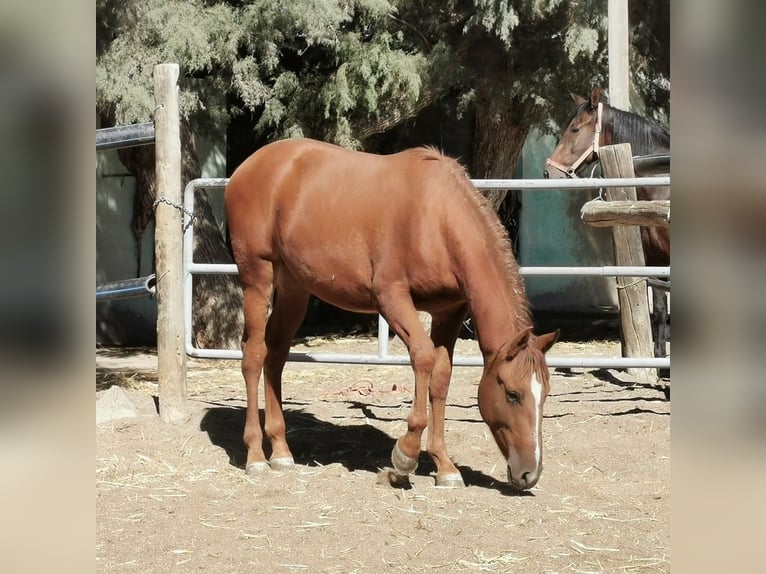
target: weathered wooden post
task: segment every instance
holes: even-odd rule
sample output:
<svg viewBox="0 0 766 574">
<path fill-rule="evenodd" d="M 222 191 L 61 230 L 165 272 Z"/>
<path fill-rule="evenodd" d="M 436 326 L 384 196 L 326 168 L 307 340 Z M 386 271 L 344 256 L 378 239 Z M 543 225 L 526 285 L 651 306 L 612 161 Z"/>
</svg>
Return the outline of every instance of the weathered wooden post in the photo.
<svg viewBox="0 0 766 574">
<path fill-rule="evenodd" d="M 182 202 L 180 123 L 178 97 L 179 64 L 161 64 L 154 67 L 155 112 L 154 116 L 155 126 L 156 191 L 157 196 L 155 237 L 156 289 L 158 312 L 157 325 L 158 382 L 159 386 L 159 413 L 162 422 L 177 423 L 187 420 L 186 399 L 186 359 L 184 341 L 182 257 L 182 210 L 178 207 Z"/>
<path fill-rule="evenodd" d="M 622 357 L 653 357 L 652 331 L 649 310 L 647 284 L 645 278 L 625 277 L 616 277 L 620 314 L 622 345 Z M 618 226 L 611 227 L 615 256 L 615 266 L 644 266 L 645 262 L 639 226 Z M 599 153 L 603 173 L 605 178 L 635 178 L 630 143 L 602 147 Z M 636 201 L 635 187 L 605 188 L 604 194 L 607 201 Z M 657 374 L 654 369 L 642 368 L 629 368 L 628 372 L 638 381 L 653 384 L 657 383 Z"/>
</svg>

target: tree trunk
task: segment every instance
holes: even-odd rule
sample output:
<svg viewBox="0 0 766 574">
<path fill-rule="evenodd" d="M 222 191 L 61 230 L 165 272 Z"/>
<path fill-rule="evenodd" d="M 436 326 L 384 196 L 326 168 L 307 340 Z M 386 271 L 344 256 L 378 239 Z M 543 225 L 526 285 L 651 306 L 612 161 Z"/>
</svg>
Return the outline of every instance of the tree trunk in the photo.
<svg viewBox="0 0 766 574">
<path fill-rule="evenodd" d="M 506 97 L 501 90 L 494 90 L 486 86 L 479 86 L 476 93 L 475 108 L 476 106 L 474 141 L 474 151 L 472 177 L 479 179 L 508 179 L 512 177 L 529 130 L 528 123 L 523 121 L 523 114 L 516 108 L 510 96 Z M 510 190 L 493 190 L 483 192 L 494 210 L 498 212 L 509 233 L 512 246 L 516 252 L 518 221 L 520 204 L 518 191 Z"/>
<path fill-rule="evenodd" d="M 193 282 L 193 306 L 192 329 L 195 346 L 201 348 L 216 348 L 235 349 L 239 348 L 243 329 L 242 291 L 238 277 L 234 275 L 195 275 Z M 202 189 L 195 190 L 194 261 L 198 263 L 234 263 L 232 255 L 218 226 L 206 192 Z"/>
<path fill-rule="evenodd" d="M 239 348 L 243 331 L 243 298 L 239 278 L 235 275 L 195 275 L 193 282 L 192 309 L 192 339 L 197 348 L 214 348 L 235 349 Z M 195 193 L 195 210 L 193 260 L 199 263 L 234 263 L 233 257 L 228 247 L 211 207 L 209 198 L 205 190 L 199 188 Z M 184 155 L 183 176 L 182 180 L 184 185 L 193 179 L 200 177 L 201 171 L 198 163 L 195 143 L 192 130 L 188 122 L 182 122 L 182 142 Z"/>
</svg>

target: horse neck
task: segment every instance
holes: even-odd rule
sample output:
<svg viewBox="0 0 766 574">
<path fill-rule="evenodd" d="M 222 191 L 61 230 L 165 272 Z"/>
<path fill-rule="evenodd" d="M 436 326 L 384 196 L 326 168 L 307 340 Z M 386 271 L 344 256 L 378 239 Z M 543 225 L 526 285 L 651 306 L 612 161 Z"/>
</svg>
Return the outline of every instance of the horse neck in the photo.
<svg viewBox="0 0 766 574">
<path fill-rule="evenodd" d="M 495 257 L 466 257 L 463 263 L 463 281 L 470 311 L 477 333 L 478 344 L 485 360 L 492 355 L 517 332 L 531 325 L 531 319 L 528 308 L 528 304 L 522 280 L 513 262 L 506 263 L 495 251 Z"/>
<path fill-rule="evenodd" d="M 632 155 L 642 155 L 668 151 L 670 147 L 669 132 L 655 124 L 634 113 L 605 105 L 604 110 L 604 129 L 602 133 L 602 145 L 607 145 L 625 143 L 631 143 Z"/>
</svg>

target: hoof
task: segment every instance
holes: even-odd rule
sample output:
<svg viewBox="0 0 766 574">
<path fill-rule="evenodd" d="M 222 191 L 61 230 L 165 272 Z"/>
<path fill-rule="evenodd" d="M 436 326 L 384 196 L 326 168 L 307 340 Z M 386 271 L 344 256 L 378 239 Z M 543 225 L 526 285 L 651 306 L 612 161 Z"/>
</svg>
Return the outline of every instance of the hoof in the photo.
<svg viewBox="0 0 766 574">
<path fill-rule="evenodd" d="M 288 470 L 294 468 L 295 464 L 293 457 L 279 457 L 277 458 L 272 458 L 270 461 L 271 469 L 278 471 Z"/>
<path fill-rule="evenodd" d="M 409 475 L 403 475 L 391 469 L 387 474 L 388 483 L 392 488 L 406 489 L 408 490 L 412 488 L 412 485 L 410 481 Z"/>
<path fill-rule="evenodd" d="M 458 473 L 447 473 L 449 474 L 438 475 L 437 473 L 436 480 L 436 486 L 446 488 L 461 488 L 465 486 L 462 476 Z"/>
<path fill-rule="evenodd" d="M 409 478 L 409 475 L 402 475 L 391 469 L 387 468 L 382 470 L 378 473 L 376 482 L 382 485 L 402 489 L 411 489 L 412 485 Z"/>
<path fill-rule="evenodd" d="M 406 476 L 416 470 L 418 465 L 418 462 L 416 458 L 412 458 L 408 456 L 401 451 L 397 441 L 392 451 L 391 460 L 396 474 Z"/>
<path fill-rule="evenodd" d="M 268 463 L 264 461 L 256 461 L 258 462 L 253 462 L 246 465 L 246 474 L 249 476 L 259 476 L 270 468 Z"/>
</svg>

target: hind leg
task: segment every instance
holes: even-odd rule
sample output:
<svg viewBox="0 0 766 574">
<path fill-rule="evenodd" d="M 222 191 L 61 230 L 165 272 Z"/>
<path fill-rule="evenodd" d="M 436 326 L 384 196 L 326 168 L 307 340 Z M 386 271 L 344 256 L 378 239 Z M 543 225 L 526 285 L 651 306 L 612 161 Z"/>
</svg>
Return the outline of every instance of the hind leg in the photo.
<svg viewBox="0 0 766 574">
<path fill-rule="evenodd" d="M 258 387 L 266 355 L 265 332 L 272 292 L 273 271 L 272 264 L 267 261 L 248 262 L 247 272 L 239 272 L 243 287 L 245 327 L 242 342 L 243 357 L 242 362 L 242 371 L 246 386 L 247 408 L 243 440 L 247 449 L 246 470 L 249 475 L 268 468 L 263 448 L 263 436 L 259 416 Z"/>
<path fill-rule="evenodd" d="M 435 316 L 432 323 L 431 336 L 435 349 L 435 362 L 429 385 L 429 398 L 430 404 L 428 428 L 428 438 L 427 449 L 436 466 L 436 486 L 460 487 L 464 485 L 460 472 L 449 457 L 446 446 L 445 433 L 445 420 L 446 402 L 452 370 L 452 361 L 454 346 L 462 325 L 467 309 L 461 306 L 458 310 L 446 315 Z"/>
<path fill-rule="evenodd" d="M 655 333 L 655 338 L 654 357 L 663 357 L 667 356 L 666 344 L 669 338 L 667 319 L 668 314 L 667 301 L 667 295 L 663 290 L 652 287 L 653 308 L 651 317 Z"/>
<path fill-rule="evenodd" d="M 406 476 L 417 469 L 417 460 L 420 453 L 422 434 L 428 422 L 427 408 L 428 385 L 435 362 L 435 355 L 433 343 L 421 325 L 409 291 L 406 286 L 388 286 L 385 291 L 376 292 L 381 313 L 387 321 L 392 330 L 404 343 L 408 349 L 415 377 L 415 388 L 413 404 L 407 420 L 408 430 L 396 443 L 392 452 L 392 462 L 396 473 L 401 476 Z"/>
<path fill-rule="evenodd" d="M 286 427 L 282 406 L 282 372 L 290 350 L 293 338 L 305 315 L 309 299 L 309 293 L 299 286 L 284 267 L 279 267 L 275 273 L 276 277 L 275 281 L 276 287 L 273 309 L 268 321 L 265 334 L 266 348 L 266 356 L 264 368 L 265 432 L 272 446 L 271 467 L 275 469 L 293 466 L 294 461 L 286 439 Z"/>
</svg>

